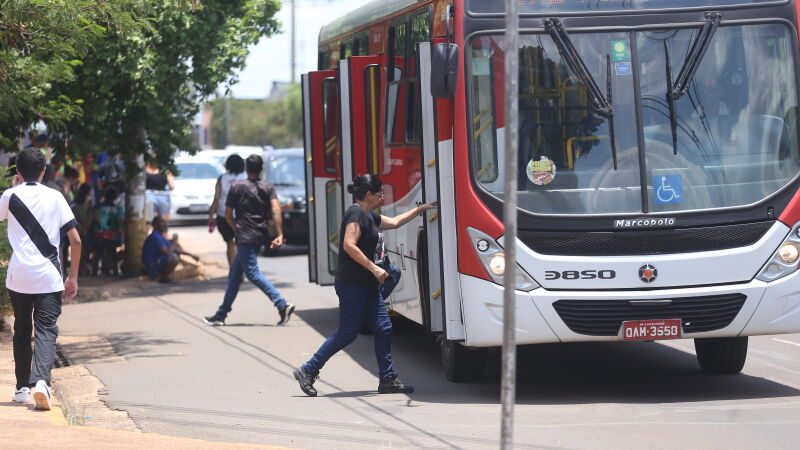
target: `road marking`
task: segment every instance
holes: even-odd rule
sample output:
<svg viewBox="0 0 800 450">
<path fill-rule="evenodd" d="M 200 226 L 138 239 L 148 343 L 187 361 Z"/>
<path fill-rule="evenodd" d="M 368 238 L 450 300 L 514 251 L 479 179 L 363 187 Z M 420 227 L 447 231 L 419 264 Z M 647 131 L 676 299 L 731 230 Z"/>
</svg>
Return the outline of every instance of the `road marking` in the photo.
<svg viewBox="0 0 800 450">
<path fill-rule="evenodd" d="M 772 338 L 772 340 L 778 342 L 791 345 L 798 347 L 800 347 L 800 344 L 795 342 L 774 338 Z"/>
</svg>

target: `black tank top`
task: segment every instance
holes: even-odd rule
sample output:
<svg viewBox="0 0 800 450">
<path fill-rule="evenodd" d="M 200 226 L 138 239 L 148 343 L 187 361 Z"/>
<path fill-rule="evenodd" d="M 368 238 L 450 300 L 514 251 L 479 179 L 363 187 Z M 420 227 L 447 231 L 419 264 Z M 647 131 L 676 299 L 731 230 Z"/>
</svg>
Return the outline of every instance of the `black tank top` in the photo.
<svg viewBox="0 0 800 450">
<path fill-rule="evenodd" d="M 146 190 L 153 190 L 162 191 L 166 190 L 167 182 L 167 176 L 163 172 L 159 172 L 154 174 L 146 173 Z"/>
</svg>

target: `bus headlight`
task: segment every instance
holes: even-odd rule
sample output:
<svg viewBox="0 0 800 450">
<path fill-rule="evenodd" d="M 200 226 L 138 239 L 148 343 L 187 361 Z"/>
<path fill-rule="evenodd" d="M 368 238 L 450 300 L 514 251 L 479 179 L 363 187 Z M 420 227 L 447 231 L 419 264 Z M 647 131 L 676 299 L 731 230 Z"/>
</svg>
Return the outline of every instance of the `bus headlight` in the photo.
<svg viewBox="0 0 800 450">
<path fill-rule="evenodd" d="M 490 272 L 497 276 L 503 276 L 505 271 L 505 257 L 503 253 L 497 253 L 489 259 L 489 264 L 488 264 Z"/>
<path fill-rule="evenodd" d="M 791 242 L 785 242 L 781 247 L 778 254 L 782 261 L 788 264 L 794 263 L 798 258 L 799 253 L 797 245 Z"/>
<path fill-rule="evenodd" d="M 800 236 L 797 235 L 800 230 L 800 223 L 797 223 L 779 248 L 767 262 L 759 273 L 756 279 L 767 282 L 775 281 L 788 275 L 796 271 L 798 267 L 797 263 L 800 256 Z"/>
<path fill-rule="evenodd" d="M 475 252 L 491 277 L 496 284 L 503 285 L 503 276 L 506 270 L 505 257 L 502 247 L 490 236 L 474 228 L 467 228 Z M 517 264 L 515 275 L 515 289 L 523 291 L 529 291 L 541 287 L 528 273 Z"/>
</svg>

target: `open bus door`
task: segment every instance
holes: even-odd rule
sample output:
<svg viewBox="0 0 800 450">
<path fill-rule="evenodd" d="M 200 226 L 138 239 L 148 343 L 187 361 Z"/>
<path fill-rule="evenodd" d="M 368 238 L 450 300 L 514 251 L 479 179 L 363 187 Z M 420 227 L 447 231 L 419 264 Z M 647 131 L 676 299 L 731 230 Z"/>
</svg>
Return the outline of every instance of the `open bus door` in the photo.
<svg viewBox="0 0 800 450">
<path fill-rule="evenodd" d="M 439 157 L 437 148 L 436 125 L 436 101 L 431 94 L 430 85 L 431 61 L 430 43 L 419 43 L 420 63 L 420 92 L 422 123 L 422 135 L 421 139 L 424 202 L 440 201 L 440 209 L 427 212 L 423 226 L 424 242 L 420 242 L 419 260 L 421 269 L 420 278 L 420 299 L 422 308 L 428 319 L 425 324 L 431 332 L 444 332 L 447 339 L 444 305 L 445 300 L 442 258 L 442 229 L 440 193 L 439 188 Z"/>
<path fill-rule="evenodd" d="M 305 150 L 307 171 L 306 186 L 309 208 L 309 251 L 310 279 L 321 285 L 333 285 L 338 259 L 339 230 L 342 214 L 343 200 L 342 187 L 339 91 L 338 72 L 334 70 L 313 71 L 302 77 L 304 109 Z"/>
</svg>

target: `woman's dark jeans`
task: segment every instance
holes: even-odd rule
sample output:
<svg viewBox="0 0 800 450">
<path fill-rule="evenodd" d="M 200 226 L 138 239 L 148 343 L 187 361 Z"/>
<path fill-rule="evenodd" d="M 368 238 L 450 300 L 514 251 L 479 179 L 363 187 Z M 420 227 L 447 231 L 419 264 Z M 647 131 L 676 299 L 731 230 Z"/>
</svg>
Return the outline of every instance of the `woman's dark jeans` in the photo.
<svg viewBox="0 0 800 450">
<path fill-rule="evenodd" d="M 392 325 L 382 297 L 378 288 L 369 288 L 351 285 L 337 279 L 335 283 L 335 288 L 339 301 L 339 327 L 336 333 L 328 338 L 310 360 L 303 365 L 303 370 L 311 374 L 316 374 L 333 355 L 344 348 L 355 340 L 358 334 L 362 321 L 366 321 L 374 333 L 374 348 L 378 366 L 378 374 L 381 379 L 390 379 L 393 373 L 391 350 L 391 341 Z"/>
</svg>

